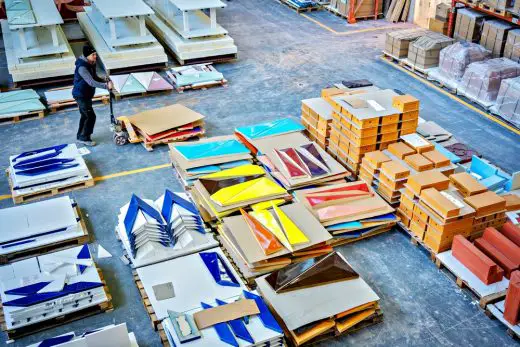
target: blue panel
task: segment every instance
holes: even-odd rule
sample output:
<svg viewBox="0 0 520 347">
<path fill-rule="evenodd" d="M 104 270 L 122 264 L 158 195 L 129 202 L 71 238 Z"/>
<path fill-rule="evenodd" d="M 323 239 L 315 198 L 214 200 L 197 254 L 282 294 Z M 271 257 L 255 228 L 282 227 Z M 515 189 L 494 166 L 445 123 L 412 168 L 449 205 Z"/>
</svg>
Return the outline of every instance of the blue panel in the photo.
<svg viewBox="0 0 520 347">
<path fill-rule="evenodd" d="M 235 319 L 227 322 L 231 328 L 236 337 L 240 338 L 252 344 L 256 343 L 255 342 L 253 338 L 247 329 L 242 319 Z M 221 300 L 217 299 L 216 300 L 217 304 L 220 306 L 227 305 L 227 303 Z"/>
<path fill-rule="evenodd" d="M 40 282 L 21 287 L 5 291 L 5 294 L 12 295 L 21 295 L 25 296 L 35 294 L 40 290 L 47 286 L 47 285 L 51 283 L 51 281 L 43 281 L 45 282 Z"/>
<path fill-rule="evenodd" d="M 213 157 L 227 155 L 248 154 L 251 152 L 243 144 L 236 140 L 226 140 L 222 141 L 203 143 L 198 143 L 191 145 L 183 146 L 179 146 L 175 147 L 177 151 L 183 155 L 186 159 L 190 160 L 194 160 Z"/>
<path fill-rule="evenodd" d="M 74 161 L 76 159 L 70 158 L 50 158 L 52 159 L 41 160 L 36 162 L 26 163 L 19 163 L 12 166 L 16 169 L 23 169 L 34 168 L 51 165 L 56 164 L 64 164 L 69 163 Z"/>
<path fill-rule="evenodd" d="M 363 221 L 361 222 L 365 222 L 384 221 L 390 221 L 395 220 L 397 219 L 394 213 L 390 213 L 386 214 L 369 218 L 361 220 Z"/>
<path fill-rule="evenodd" d="M 91 256 L 90 251 L 88 247 L 88 244 L 85 244 L 80 251 L 77 256 L 77 259 L 91 259 Z"/>
<path fill-rule="evenodd" d="M 27 240 L 21 241 L 7 244 L 0 246 L 0 248 L 6 249 L 9 248 L 25 244 L 31 243 L 37 241 L 34 239 L 29 239 Z"/>
<path fill-rule="evenodd" d="M 445 156 L 453 163 L 459 163 L 461 160 L 462 159 L 447 149 L 443 146 L 437 143 L 434 143 L 435 147 L 435 149 Z"/>
<path fill-rule="evenodd" d="M 235 337 L 226 323 L 218 323 L 213 326 L 214 327 L 216 331 L 221 341 L 222 341 L 230 345 L 237 347 L 239 347 L 239 345 L 235 338 Z M 213 307 L 203 302 L 201 302 L 202 308 L 207 309 L 211 308 Z"/>
<path fill-rule="evenodd" d="M 211 274 L 215 281 L 220 285 L 225 286 L 236 287 L 240 287 L 239 283 L 231 271 L 218 253 L 214 252 L 200 252 L 199 254 L 201 258 Z"/>
<path fill-rule="evenodd" d="M 359 228 L 363 226 L 359 221 L 351 221 L 353 222 L 348 222 L 340 223 L 328 226 L 325 228 L 329 231 L 333 231 L 346 229 L 353 228 Z"/>
<path fill-rule="evenodd" d="M 50 151 L 54 151 L 54 153 L 50 153 L 46 154 L 19 162 L 19 164 L 32 163 L 30 162 L 40 161 L 44 159 L 52 158 L 58 156 L 64 148 L 68 146 L 67 144 L 63 144 L 61 145 L 43 148 L 31 151 L 24 152 L 15 157 L 12 161 L 15 162 L 19 159 L 30 156 L 36 155 L 36 154 Z"/>
<path fill-rule="evenodd" d="M 497 173 L 498 169 L 481 159 L 474 155 L 473 154 L 471 162 L 470 171 L 475 173 L 482 177 L 483 178 L 487 178 Z"/>
<path fill-rule="evenodd" d="M 69 341 L 73 340 L 75 336 L 74 333 L 70 333 L 70 334 L 49 338 L 42 341 L 38 346 L 39 347 L 50 347 L 59 345 Z"/>
<path fill-rule="evenodd" d="M 141 199 L 134 194 L 133 194 L 131 199 L 127 213 L 124 220 L 124 223 L 127 234 L 130 236 L 139 210 L 141 210 L 153 218 L 157 221 L 162 224 L 163 222 L 162 218 L 160 213 Z"/>
<path fill-rule="evenodd" d="M 272 136 L 298 131 L 302 131 L 305 129 L 302 124 L 292 119 L 288 118 L 281 118 L 273 121 L 249 126 L 241 127 L 236 128 L 235 130 L 243 135 L 247 138 L 251 140 L 263 138 L 268 136 Z"/>
<path fill-rule="evenodd" d="M 261 297 L 253 293 L 244 290 L 243 293 L 246 299 L 254 299 L 260 312 L 259 317 L 265 327 L 281 334 L 283 334 L 283 331 L 265 303 Z"/>
<path fill-rule="evenodd" d="M 18 175 L 27 176 L 36 176 L 44 174 L 51 172 L 62 171 L 60 170 L 65 170 L 79 166 L 79 164 L 75 163 L 77 164 L 54 164 L 41 167 L 34 168 L 22 170 L 17 170 L 14 172 Z"/>
</svg>

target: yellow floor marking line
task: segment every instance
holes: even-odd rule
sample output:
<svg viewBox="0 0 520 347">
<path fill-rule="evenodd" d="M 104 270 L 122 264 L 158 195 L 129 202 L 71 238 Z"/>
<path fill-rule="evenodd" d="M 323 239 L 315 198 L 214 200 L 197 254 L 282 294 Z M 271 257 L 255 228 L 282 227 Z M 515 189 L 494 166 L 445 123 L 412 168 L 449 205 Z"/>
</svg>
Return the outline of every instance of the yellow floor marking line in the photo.
<svg viewBox="0 0 520 347">
<path fill-rule="evenodd" d="M 9 195 L 0 195 L 0 200 L 4 200 L 9 199 L 13 196 Z"/>
<path fill-rule="evenodd" d="M 352 31 L 340 32 L 339 32 L 335 30 L 315 19 L 303 13 L 300 13 L 301 16 L 323 28 L 336 35 L 340 36 L 344 36 L 351 35 L 364 32 L 369 32 L 382 30 L 389 29 L 395 29 L 395 26 L 390 26 L 378 27 L 361 29 Z"/>
<path fill-rule="evenodd" d="M 325 29 L 335 34 L 339 34 L 339 32 L 338 32 L 324 24 L 312 18 L 305 14 L 301 13 L 300 14 L 300 15 L 312 22 Z"/>
<path fill-rule="evenodd" d="M 520 130 L 517 129 L 485 112 L 465 101 L 452 94 L 447 91 L 420 77 L 404 68 L 389 61 L 383 57 L 380 59 L 387 64 L 406 73 L 410 76 L 414 78 L 424 84 L 440 92 L 468 108 L 492 121 L 513 132 L 518 135 L 520 135 Z"/>
</svg>

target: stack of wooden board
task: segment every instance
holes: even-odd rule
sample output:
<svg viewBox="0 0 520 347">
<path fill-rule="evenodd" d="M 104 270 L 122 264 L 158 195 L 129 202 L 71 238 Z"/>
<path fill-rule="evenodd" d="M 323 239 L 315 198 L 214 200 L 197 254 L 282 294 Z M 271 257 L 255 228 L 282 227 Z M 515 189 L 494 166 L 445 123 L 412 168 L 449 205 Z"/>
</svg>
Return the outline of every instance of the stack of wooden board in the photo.
<svg viewBox="0 0 520 347">
<path fill-rule="evenodd" d="M 85 313 L 103 312 L 112 308 L 111 299 L 90 253 L 88 245 L 84 245 L 55 252 L 19 261 L 9 265 L 5 265 L 0 268 L 0 297 L 2 302 L 3 316 L 9 338 L 13 338 L 31 333 L 33 328 L 40 330 L 46 327 L 46 322 L 55 322 L 56 319 L 68 321 L 83 318 Z"/>
<path fill-rule="evenodd" d="M 223 8 L 227 5 L 219 0 L 201 0 L 197 1 L 175 0 L 147 0 L 148 3 L 156 13 L 146 18 L 146 22 L 149 27 L 172 53 L 181 65 L 204 61 L 217 61 L 235 59 L 237 54 L 237 48 L 226 30 L 216 22 L 216 9 Z M 209 17 L 205 12 L 209 12 Z"/>
<path fill-rule="evenodd" d="M 219 85 L 223 86 L 227 85 L 227 81 L 224 77 L 223 74 L 217 71 L 212 64 L 207 63 L 205 64 L 200 64 L 185 66 L 171 68 L 167 73 L 174 85 L 177 91 L 181 92 L 187 89 L 197 89 L 206 88 Z"/>
<path fill-rule="evenodd" d="M 333 108 L 324 98 L 314 98 L 302 100 L 302 124 L 306 127 L 309 138 L 319 144 L 324 150 L 328 145 L 328 139 L 329 139 L 332 127 L 332 116 Z"/>
<path fill-rule="evenodd" d="M 14 122 L 30 118 L 42 118 L 44 115 L 45 106 L 41 103 L 39 95 L 32 89 L 28 89 L 24 90 L 18 90 L 0 93 L 0 122 L 7 121 L 15 121 Z"/>
<path fill-rule="evenodd" d="M 406 22 L 408 19 L 409 11 L 411 3 L 411 0 L 392 0 L 386 14 L 386 20 L 393 22 Z"/>
<path fill-rule="evenodd" d="M 25 152 L 10 157 L 9 178 L 13 199 L 16 203 L 25 201 L 24 197 L 30 197 L 34 196 L 37 198 L 43 197 L 47 192 L 52 195 L 72 189 L 88 187 L 94 184 L 92 177 L 83 158 L 75 144 L 63 144 L 55 146 L 43 148 Z"/>
<path fill-rule="evenodd" d="M 206 175 L 200 177 L 194 184 L 190 191 L 204 220 L 208 222 L 227 216 L 248 206 L 254 204 L 275 199 L 283 199 L 290 200 L 291 198 L 287 191 L 268 176 L 266 171 L 260 166 L 250 164 L 240 166 Z"/>
<path fill-rule="evenodd" d="M 162 342 L 176 347 L 185 341 L 194 346 L 217 346 L 226 345 L 243 346 L 274 346 L 281 347 L 283 343 L 283 332 L 261 298 L 254 292 L 249 292 L 237 273 L 226 258 L 220 248 L 214 248 L 206 251 L 143 267 L 136 269 L 138 285 L 142 290 L 143 301 L 146 296 L 146 304 L 154 325 L 158 330 L 161 320 L 165 335 Z M 209 307 L 214 307 L 213 312 L 220 312 L 221 324 L 203 324 L 202 315 L 207 315 Z M 229 313 L 220 310 L 234 309 L 235 314 L 242 312 L 244 303 L 251 307 L 247 327 L 243 323 L 241 314 L 230 319 Z M 233 307 L 225 305 L 237 301 Z"/>
<path fill-rule="evenodd" d="M 46 251 L 58 249 L 73 245 L 88 243 L 89 235 L 76 203 L 67 196 L 0 210 L 0 218 L 2 222 L 0 226 L 0 264 Z"/>
<path fill-rule="evenodd" d="M 182 143 L 173 143 L 169 144 L 172 163 L 177 175 L 186 187 L 193 185 L 194 181 L 202 176 L 243 165 L 251 164 L 253 159 L 248 148 L 241 143 L 233 136 L 217 136 L 206 139 L 202 139 L 196 142 Z"/>
<path fill-rule="evenodd" d="M 61 27 L 63 20 L 52 0 L 8 0 L 4 2 L 6 6 L 7 20 L 1 20 L 1 25 L 8 69 L 14 82 L 43 79 L 62 76 L 73 75 L 75 66 L 75 56 Z"/>
<path fill-rule="evenodd" d="M 166 81 L 163 77 L 156 72 L 151 71 L 149 72 L 138 72 L 129 74 L 115 75 L 110 76 L 110 78 L 113 83 L 114 89 L 114 93 L 117 98 L 124 95 L 141 94 L 145 94 L 151 92 L 164 91 L 168 91 L 173 89 L 172 85 Z"/>
<path fill-rule="evenodd" d="M 256 279 L 258 289 L 278 318 L 287 337 L 292 345 L 298 346 L 315 342 L 332 337 L 358 330 L 382 320 L 382 314 L 379 308 L 379 297 L 348 263 L 342 255 L 335 252 L 324 256 L 288 266 L 288 267 Z"/>
<path fill-rule="evenodd" d="M 141 0 L 93 0 L 91 6 L 85 7 L 85 12 L 77 14 L 79 23 L 86 36 L 95 49 L 108 74 L 113 70 L 146 65 L 166 64 L 168 60 L 163 48 L 152 34 L 146 29 L 145 19 L 153 15 L 154 11 Z"/>
<path fill-rule="evenodd" d="M 218 246 L 218 244 L 211 234 L 206 231 L 202 220 L 196 208 L 185 193 L 176 193 L 166 190 L 162 196 L 155 201 L 140 198 L 134 195 L 128 203 L 121 207 L 116 231 L 130 260 L 134 267 L 140 267 L 164 261 Z"/>
<path fill-rule="evenodd" d="M 333 115 L 333 122 L 328 151 L 353 172 L 358 175 L 360 164 L 364 154 L 375 150 L 384 150 L 391 144 L 397 142 L 398 138 L 403 135 L 414 133 L 418 124 L 419 114 L 419 100 L 409 95 L 399 95 L 392 90 L 379 90 L 379 91 L 359 93 L 352 95 L 333 96 L 331 99 L 334 110 Z"/>
<path fill-rule="evenodd" d="M 254 284 L 254 278 L 311 257 L 316 257 L 333 251 L 331 247 L 327 245 L 331 238 L 329 233 L 301 203 L 294 203 L 278 207 L 274 201 L 264 209 L 253 206 L 254 210 L 250 212 L 242 211 L 242 215 L 223 218 L 222 222 L 217 228 L 223 246 L 248 284 Z"/>
<path fill-rule="evenodd" d="M 362 181 L 337 184 L 327 186 L 295 191 L 296 197 L 334 237 L 329 244 L 336 246 L 365 238 L 388 231 L 396 224 L 398 218 L 393 214 L 394 209 L 390 206 L 366 183 Z"/>
<path fill-rule="evenodd" d="M 174 104 L 169 106 L 144 111 L 131 116 L 124 116 L 117 118 L 122 122 L 124 127 L 128 133 L 130 142 L 135 143 L 142 142 L 143 146 L 149 151 L 153 150 L 153 146 L 159 144 L 164 144 L 177 141 L 183 141 L 195 137 L 200 137 L 205 134 L 204 121 L 204 116 L 180 104 Z"/>
</svg>

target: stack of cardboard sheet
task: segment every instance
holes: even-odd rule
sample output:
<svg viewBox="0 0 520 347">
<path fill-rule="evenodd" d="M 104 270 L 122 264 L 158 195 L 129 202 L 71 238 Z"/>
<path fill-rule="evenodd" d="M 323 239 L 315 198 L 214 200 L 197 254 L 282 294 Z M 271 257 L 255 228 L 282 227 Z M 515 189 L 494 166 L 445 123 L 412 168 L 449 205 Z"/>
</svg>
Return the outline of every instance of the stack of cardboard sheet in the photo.
<svg viewBox="0 0 520 347">
<path fill-rule="evenodd" d="M 480 43 L 482 46 L 491 51 L 493 58 L 497 58 L 504 55 L 504 50 L 508 34 L 508 32 L 514 28 L 514 26 L 506 22 L 499 20 L 486 20 L 484 24 L 481 36 Z"/>
<path fill-rule="evenodd" d="M 397 219 L 393 213 L 394 209 L 390 206 L 366 183 L 362 181 L 338 184 L 317 188 L 295 191 L 297 199 L 312 212 L 319 221 L 335 238 L 331 243 L 335 246 L 360 238 L 364 238 L 390 230 L 396 223 Z"/>
<path fill-rule="evenodd" d="M 24 90 L 18 90 L 0 93 L 0 118 L 9 118 L 17 115 L 43 111 L 45 110 L 45 106 L 40 101 L 39 95 L 32 89 L 28 89 Z"/>
<path fill-rule="evenodd" d="M 130 142 L 142 142 L 145 147 L 149 145 L 179 141 L 183 141 L 195 137 L 200 137 L 205 134 L 204 121 L 204 116 L 180 104 L 175 104 L 169 106 L 143 111 L 134 115 L 117 118 L 122 121 L 130 137 Z"/>
<path fill-rule="evenodd" d="M 178 175 L 186 187 L 192 185 L 195 180 L 202 176 L 239 166 L 251 163 L 252 159 L 249 149 L 242 144 L 233 136 L 220 136 L 199 140 L 201 141 L 186 143 L 175 143 L 169 144 L 171 160 Z"/>
<path fill-rule="evenodd" d="M 297 346 L 318 341 L 328 337 L 334 337 L 381 321 L 382 314 L 379 308 L 379 297 L 349 264 L 341 254 L 335 252 L 327 255 L 290 266 L 257 279 L 258 290 L 273 309 L 281 324 L 287 337 L 292 344 Z"/>
<path fill-rule="evenodd" d="M 454 32 L 453 36 L 455 40 L 459 41 L 476 42 L 480 41 L 480 36 L 486 15 L 480 12 L 470 9 L 465 8 L 463 9 L 458 9 L 456 15 L 456 19 Z"/>
<path fill-rule="evenodd" d="M 295 120 L 288 118 L 280 118 L 273 121 L 235 128 L 235 134 L 239 140 L 243 143 L 255 154 L 264 154 L 257 147 L 259 142 L 261 144 L 268 142 L 277 142 L 280 138 L 277 136 L 298 132 L 305 130 L 305 127 Z"/>
<path fill-rule="evenodd" d="M 419 117 L 419 100 L 409 95 L 399 95 L 392 90 L 380 90 L 377 91 L 332 97 L 332 105 L 334 109 L 332 130 L 328 150 L 334 156 L 343 164 L 347 166 L 353 173 L 357 174 L 360 168 L 360 164 L 364 154 L 372 151 L 385 149 L 392 143 L 396 142 L 399 136 L 415 132 Z"/>
<path fill-rule="evenodd" d="M 200 64 L 185 66 L 171 68 L 167 73 L 167 74 L 174 83 L 175 88 L 179 91 L 181 91 L 187 87 L 196 88 L 201 88 L 216 85 L 221 85 L 226 83 L 223 74 L 216 70 L 213 65 L 208 63 L 209 64 Z"/>
<path fill-rule="evenodd" d="M 260 166 L 248 164 L 202 176 L 196 181 L 190 191 L 204 220 L 208 222 L 227 216 L 244 208 L 250 205 L 274 199 L 283 199 L 290 200 L 291 198 L 287 191 L 268 176 L 265 170 Z"/>
<path fill-rule="evenodd" d="M 28 151 L 17 155 L 10 156 L 9 176 L 12 190 L 17 194 L 23 194 L 77 183 L 92 180 L 92 177 L 83 158 L 75 144 L 64 144 L 55 146 Z"/>
<path fill-rule="evenodd" d="M 110 78 L 114 86 L 114 90 L 117 94 L 115 95 L 123 95 L 140 94 L 148 92 L 172 90 L 173 88 L 171 84 L 166 81 L 163 77 L 156 72 L 151 71 L 149 72 L 138 72 L 129 74 L 115 75 L 111 75 Z"/>
<path fill-rule="evenodd" d="M 426 33 L 425 29 L 406 29 L 404 30 L 400 30 L 387 32 L 386 37 L 384 54 L 385 53 L 398 59 L 401 58 L 405 58 L 408 56 L 409 48 L 409 44 Z"/>
<path fill-rule="evenodd" d="M 490 109 L 492 113 L 497 114 L 504 119 L 513 124 L 518 128 L 520 128 L 520 77 L 516 77 L 514 78 L 506 79 L 502 80 L 496 101 L 496 102 Z"/>
<path fill-rule="evenodd" d="M 277 180 L 287 189 L 291 190 L 301 188 L 306 186 L 336 181 L 343 180 L 351 174 L 329 154 L 315 143 L 310 141 L 300 132 L 294 132 L 283 135 L 279 135 L 274 140 L 269 138 L 256 141 L 256 146 L 262 154 L 256 157 L 269 171 L 272 176 Z"/>
<path fill-rule="evenodd" d="M 98 347 L 109 340 L 113 346 L 124 347 L 139 347 L 133 332 L 128 332 L 126 323 L 122 323 L 117 325 L 112 324 L 98 329 L 90 330 L 77 336 L 74 332 L 71 332 L 45 339 L 35 344 L 32 344 L 26 347 L 39 347 L 50 346 L 71 347 Z"/>
<path fill-rule="evenodd" d="M 257 208 L 250 212 L 242 211 L 242 215 L 224 218 L 218 229 L 223 246 L 248 283 L 254 283 L 254 278 L 284 267 L 291 263 L 296 263 L 302 260 L 332 252 L 332 247 L 326 245 L 331 238 L 329 233 L 301 203 L 296 203 L 278 207 L 274 202 L 265 209 Z"/>
<path fill-rule="evenodd" d="M 5 260 L 17 257 L 17 253 L 22 256 L 29 254 L 40 248 L 52 249 L 56 248 L 65 247 L 64 243 L 70 241 L 88 237 L 88 233 L 77 211 L 76 204 L 67 196 L 44 201 L 0 210 L 0 218 L 1 222 L 0 227 L 0 264 Z"/>
<path fill-rule="evenodd" d="M 452 89 L 456 89 L 459 81 L 461 80 L 468 65 L 474 62 L 490 59 L 491 55 L 490 52 L 478 44 L 466 42 L 458 42 L 441 50 L 439 60 L 439 67 L 430 70 L 427 78 L 438 81 Z"/>
<path fill-rule="evenodd" d="M 111 307 L 110 298 L 105 291 L 103 282 L 91 256 L 88 245 L 84 245 L 19 261 L 11 264 L 0 267 L 0 296 L 3 308 L 3 316 L 8 332 L 28 327 L 54 318 L 66 315 L 72 319 L 75 313 L 93 306 L 105 307 L 107 309 Z M 84 318 L 80 314 L 77 318 Z"/>
<path fill-rule="evenodd" d="M 306 128 L 310 139 L 316 142 L 325 150 L 327 146 L 332 124 L 332 114 L 333 108 L 324 98 L 314 98 L 302 100 L 302 118 L 301 116 L 302 123 Z"/>
<path fill-rule="evenodd" d="M 155 201 L 143 199 L 133 195 L 131 200 L 120 209 L 117 232 L 125 250 L 134 267 L 139 267 L 175 258 L 217 246 L 218 244 L 211 234 L 206 232 L 203 222 L 195 206 L 189 199 L 188 195 L 184 193 L 176 193 L 166 190 L 162 196 Z"/>
<path fill-rule="evenodd" d="M 430 32 L 422 36 L 410 44 L 408 55 L 406 61 L 414 67 L 421 69 L 427 69 L 438 66 L 439 64 L 440 51 L 449 45 L 453 44 L 454 40 L 444 35 L 432 32 Z"/>
<path fill-rule="evenodd" d="M 482 106 L 487 108 L 493 105 L 496 100 L 502 80 L 515 77 L 520 76 L 520 64 L 514 62 L 506 58 L 496 58 L 470 64 L 467 68 L 462 79 L 459 84 L 457 92 Z"/>
<path fill-rule="evenodd" d="M 136 271 L 143 289 L 149 301 L 157 321 L 162 321 L 168 342 L 173 346 L 178 346 L 189 341 L 189 345 L 198 346 L 219 346 L 223 345 L 244 346 L 282 346 L 283 332 L 264 302 L 255 292 L 249 292 L 237 273 L 224 255 L 221 249 L 217 247 L 206 251 L 139 268 Z M 249 316 L 247 326 L 240 318 Z"/>
<path fill-rule="evenodd" d="M 508 58 L 516 62 L 519 62 L 520 58 L 520 29 L 509 30 L 507 37 L 507 40 L 505 44 L 504 51 L 504 57 Z"/>
</svg>

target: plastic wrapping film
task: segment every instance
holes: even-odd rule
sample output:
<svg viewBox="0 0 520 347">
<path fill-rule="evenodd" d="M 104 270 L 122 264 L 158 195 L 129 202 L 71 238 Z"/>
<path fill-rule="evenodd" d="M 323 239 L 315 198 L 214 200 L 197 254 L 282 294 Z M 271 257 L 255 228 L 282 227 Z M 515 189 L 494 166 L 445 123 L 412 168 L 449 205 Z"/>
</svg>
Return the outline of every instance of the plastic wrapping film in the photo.
<svg viewBox="0 0 520 347">
<path fill-rule="evenodd" d="M 493 58 L 497 58 L 504 55 L 504 50 L 508 35 L 508 32 L 514 28 L 512 24 L 499 20 L 486 20 L 484 23 L 481 35 L 480 44 L 492 52 Z"/>
<path fill-rule="evenodd" d="M 520 77 L 515 77 L 517 78 L 512 78 L 503 80 L 501 84 L 495 105 L 492 107 L 491 111 L 497 114 L 504 119 L 515 125 L 516 127 L 520 128 Z"/>
<path fill-rule="evenodd" d="M 509 30 L 507 37 L 504 50 L 504 57 L 509 58 L 516 62 L 518 62 L 518 61 L 520 57 L 520 29 Z"/>
<path fill-rule="evenodd" d="M 484 106 L 491 106 L 496 100 L 502 80 L 515 77 L 520 76 L 520 64 L 516 63 L 509 59 L 505 58 L 497 58 L 473 63 L 468 66 L 460 83 L 457 92 Z"/>
<path fill-rule="evenodd" d="M 464 42 L 458 42 L 441 50 L 439 62 L 439 72 L 443 77 L 453 79 L 457 81 L 462 78 L 467 67 L 472 63 L 485 60 L 491 58 L 491 52 L 479 45 L 474 43 Z"/>
<path fill-rule="evenodd" d="M 440 51 L 453 43 L 453 39 L 441 34 L 436 33 L 432 33 L 427 35 L 422 36 L 410 44 L 408 56 L 408 61 L 416 67 L 425 69 L 438 66 L 439 62 Z"/>
</svg>

